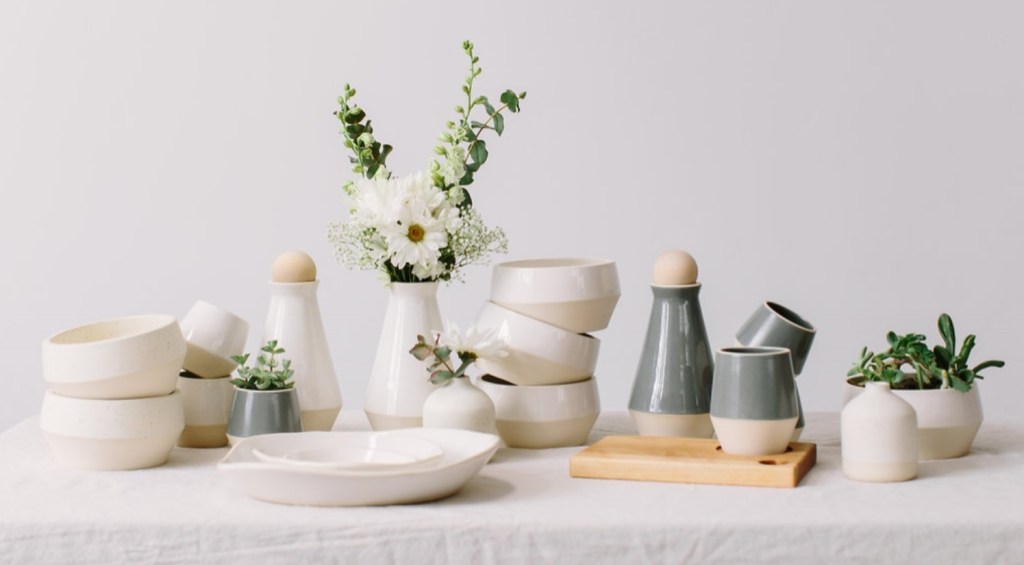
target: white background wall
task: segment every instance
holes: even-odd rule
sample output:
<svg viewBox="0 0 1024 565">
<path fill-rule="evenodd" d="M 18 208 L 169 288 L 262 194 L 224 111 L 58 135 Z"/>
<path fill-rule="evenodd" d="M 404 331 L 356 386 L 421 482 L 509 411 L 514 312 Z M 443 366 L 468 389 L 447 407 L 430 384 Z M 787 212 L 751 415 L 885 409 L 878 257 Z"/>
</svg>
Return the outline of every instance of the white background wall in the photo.
<svg viewBox="0 0 1024 565">
<path fill-rule="evenodd" d="M 1024 97 L 1022 4 L 1013 2 L 446 2 L 63 2 L 6 0 L 0 4 L 0 242 L 0 349 L 6 386 L 0 397 L 0 430 L 38 411 L 42 395 L 39 344 L 63 328 L 114 316 L 161 311 L 182 316 L 196 299 L 207 299 L 244 315 L 259 329 L 267 310 L 269 265 L 281 250 L 304 248 L 320 263 L 320 300 L 347 409 L 360 409 L 387 295 L 371 273 L 347 272 L 333 261 L 324 226 L 344 215 L 347 159 L 332 111 L 344 81 L 356 86 L 380 138 L 398 147 L 389 162 L 399 174 L 422 169 L 459 93 L 465 63 L 460 40 L 474 39 L 484 70 L 481 91 L 495 94 L 508 87 L 530 91 L 522 114 L 512 116 L 473 188 L 478 207 L 489 221 L 506 227 L 512 243 L 510 258 L 605 255 L 618 261 L 624 295 L 604 341 L 598 376 L 606 410 L 625 409 L 649 312 L 650 263 L 660 251 L 677 246 L 691 251 L 701 264 L 702 303 L 713 344 L 729 345 L 733 332 L 759 302 L 769 297 L 795 309 L 819 327 L 819 336 L 800 383 L 808 410 L 838 410 L 843 376 L 862 345 L 883 346 L 886 329 L 935 333 L 934 321 L 942 310 L 952 314 L 962 335 L 980 333 L 976 356 L 1004 358 L 1009 366 L 991 372 L 982 389 L 989 416 L 1017 414 L 1024 387 L 1020 341 Z M 463 325 L 471 321 L 488 291 L 489 269 L 471 269 L 467 284 L 441 288 L 444 316 Z"/>
</svg>

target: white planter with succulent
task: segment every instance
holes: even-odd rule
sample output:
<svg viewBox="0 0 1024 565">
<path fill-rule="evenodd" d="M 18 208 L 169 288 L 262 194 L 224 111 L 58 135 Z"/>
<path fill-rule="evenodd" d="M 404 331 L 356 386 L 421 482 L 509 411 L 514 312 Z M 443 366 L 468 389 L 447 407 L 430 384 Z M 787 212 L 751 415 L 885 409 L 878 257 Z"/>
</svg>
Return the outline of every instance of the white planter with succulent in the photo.
<svg viewBox="0 0 1024 565">
<path fill-rule="evenodd" d="M 466 372 L 478 359 L 497 358 L 507 355 L 503 342 L 497 340 L 491 332 L 481 332 L 471 326 L 464 335 L 453 324 L 447 332 L 436 335 L 432 344 L 422 335 L 417 336 L 417 344 L 408 352 L 419 361 L 427 363 L 427 370 L 430 374 L 429 381 L 439 387 L 423 403 L 423 427 L 434 428 L 453 428 L 479 432 L 497 434 L 494 403 L 488 395 L 473 384 L 466 376 Z M 458 358 L 458 366 L 453 365 L 452 354 Z"/>
<path fill-rule="evenodd" d="M 401 177 L 396 176 L 385 166 L 392 147 L 376 140 L 364 110 L 352 103 L 356 91 L 346 84 L 335 115 L 341 122 L 345 146 L 352 151 L 353 172 L 361 177 L 344 185 L 352 205 L 347 220 L 330 225 L 329 236 L 339 262 L 351 268 L 376 271 L 383 281 L 391 287 L 391 296 L 367 390 L 366 411 L 374 430 L 418 426 L 421 422 L 423 402 L 435 387 L 422 378 L 423 362 L 408 359 L 404 349 L 419 336 L 442 330 L 436 296 L 438 281 L 461 280 L 461 271 L 466 265 L 486 263 L 493 254 L 507 252 L 507 239 L 503 229 L 487 227 L 476 210 L 467 188 L 488 157 L 487 143 L 481 137 L 488 129 L 500 136 L 504 130 L 504 112 L 516 113 L 527 93 L 507 90 L 500 95 L 501 105 L 495 108 L 485 96 L 473 96 L 474 80 L 482 73 L 472 43 L 465 41 L 462 47 L 471 61 L 469 74 L 462 87 L 467 103 L 456 107 L 457 119 L 446 124 L 428 171 Z M 481 113 L 482 122 L 472 120 L 473 112 Z"/>
<path fill-rule="evenodd" d="M 887 382 L 893 392 L 914 408 L 917 416 L 919 457 L 924 460 L 954 458 L 967 454 L 981 425 L 983 417 L 981 401 L 975 381 L 983 378 L 980 372 L 989 367 L 1004 367 L 1004 362 L 997 360 L 986 361 L 971 367 L 967 364 L 976 340 L 974 335 L 967 336 L 958 350 L 953 322 L 948 314 L 942 313 L 938 321 L 938 329 L 944 344 L 929 348 L 925 341 L 927 336 L 919 334 L 898 335 L 890 331 L 887 335 L 888 349 L 877 354 L 864 347 L 858 360 L 849 372 L 844 395 L 844 405 L 863 393 L 865 382 Z"/>
</svg>

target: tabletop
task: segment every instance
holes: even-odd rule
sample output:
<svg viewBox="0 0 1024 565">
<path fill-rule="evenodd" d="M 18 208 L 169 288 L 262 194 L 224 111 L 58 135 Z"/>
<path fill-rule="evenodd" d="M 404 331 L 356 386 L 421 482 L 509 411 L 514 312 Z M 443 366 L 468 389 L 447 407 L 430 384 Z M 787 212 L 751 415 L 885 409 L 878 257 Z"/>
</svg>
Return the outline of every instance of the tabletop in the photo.
<svg viewBox="0 0 1024 565">
<path fill-rule="evenodd" d="M 568 476 L 568 459 L 582 448 L 531 450 L 505 448 L 454 497 L 431 503 L 392 507 L 325 508 L 283 506 L 251 499 L 234 489 L 215 467 L 228 449 L 174 449 L 166 466 L 140 471 L 92 472 L 61 467 L 51 458 L 34 416 L 0 434 L 0 563 L 214 563 L 243 561 L 261 563 L 634 563 L 1024 563 L 1024 420 L 986 420 L 969 455 L 960 459 L 922 462 L 918 479 L 904 483 L 872 484 L 846 480 L 840 469 L 838 414 L 811 413 L 803 439 L 818 444 L 818 463 L 796 489 L 785 489 L 577 479 Z M 603 413 L 589 439 L 635 431 L 626 412 Z M 365 416 L 345 410 L 335 429 L 367 429 Z"/>
</svg>

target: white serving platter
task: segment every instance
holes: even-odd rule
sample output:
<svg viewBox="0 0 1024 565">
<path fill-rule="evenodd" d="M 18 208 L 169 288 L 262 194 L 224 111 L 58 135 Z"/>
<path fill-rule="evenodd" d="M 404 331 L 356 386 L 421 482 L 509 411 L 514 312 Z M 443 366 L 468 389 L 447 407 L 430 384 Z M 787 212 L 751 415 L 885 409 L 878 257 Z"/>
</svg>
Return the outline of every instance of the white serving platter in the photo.
<svg viewBox="0 0 1024 565">
<path fill-rule="evenodd" d="M 274 503 L 316 506 L 365 506 L 407 504 L 437 500 L 452 495 L 477 474 L 495 453 L 501 443 L 497 435 L 460 430 L 429 428 L 412 428 L 382 432 L 308 432 L 252 436 L 236 444 L 218 465 L 218 469 L 232 485 L 251 497 Z M 330 450 L 339 445 L 346 445 L 383 436 L 420 439 L 435 445 L 443 452 L 441 456 L 422 464 L 397 466 L 375 469 L 319 468 L 315 466 L 262 461 L 253 451 L 274 455 L 317 450 Z"/>
<path fill-rule="evenodd" d="M 322 469 L 377 471 L 390 469 L 407 468 L 429 464 L 438 460 L 443 456 L 444 452 L 436 443 L 406 434 L 333 434 L 328 443 L 315 447 L 307 447 L 281 452 L 267 452 L 258 448 L 253 448 L 252 453 L 262 462 Z"/>
</svg>

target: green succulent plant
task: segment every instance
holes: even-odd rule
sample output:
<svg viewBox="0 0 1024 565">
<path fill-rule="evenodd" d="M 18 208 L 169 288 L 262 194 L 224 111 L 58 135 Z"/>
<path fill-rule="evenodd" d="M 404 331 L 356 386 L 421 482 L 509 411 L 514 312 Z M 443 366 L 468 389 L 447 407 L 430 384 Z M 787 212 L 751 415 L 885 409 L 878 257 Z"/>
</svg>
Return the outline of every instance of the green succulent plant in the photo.
<svg viewBox="0 0 1024 565">
<path fill-rule="evenodd" d="M 980 371 L 992 367 L 1002 367 L 1006 364 L 1000 360 L 988 360 L 972 367 L 968 365 L 968 360 L 976 341 L 975 335 L 968 335 L 958 349 L 953 321 L 948 314 L 942 313 L 938 320 L 938 327 L 943 343 L 930 348 L 926 342 L 926 336 L 914 333 L 899 335 L 892 331 L 887 334 L 888 349 L 879 353 L 863 348 L 859 359 L 848 372 L 847 377 L 860 377 L 860 380 L 888 382 L 893 389 L 930 389 L 951 388 L 963 392 L 969 391 L 975 380 L 983 378 Z"/>
<path fill-rule="evenodd" d="M 240 356 L 231 357 L 239 366 L 236 372 L 239 378 L 233 378 L 230 382 L 240 389 L 267 391 L 291 389 L 295 383 L 288 380 L 294 375 L 294 370 L 290 368 L 291 360 L 287 359 L 278 360 L 276 356 L 285 352 L 284 348 L 278 347 L 278 340 L 270 340 L 260 349 L 261 353 L 257 358 L 256 365 L 250 367 L 246 365 L 250 356 L 249 352 Z"/>
</svg>

